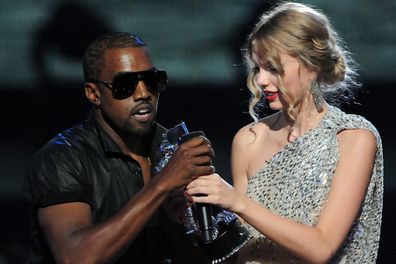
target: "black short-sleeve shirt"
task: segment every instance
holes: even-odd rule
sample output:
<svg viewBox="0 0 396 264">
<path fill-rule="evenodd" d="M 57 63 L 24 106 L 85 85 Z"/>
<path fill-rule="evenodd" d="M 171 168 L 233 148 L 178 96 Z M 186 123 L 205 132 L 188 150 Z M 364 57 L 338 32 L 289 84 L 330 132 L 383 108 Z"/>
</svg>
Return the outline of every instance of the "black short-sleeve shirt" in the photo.
<svg viewBox="0 0 396 264">
<path fill-rule="evenodd" d="M 92 116 L 76 126 L 59 133 L 34 156 L 25 178 L 24 191 L 32 207 L 32 231 L 33 245 L 30 263 L 54 263 L 53 259 L 48 246 L 39 227 L 37 217 L 37 209 L 57 204 L 78 201 L 91 205 L 94 224 L 104 221 L 110 217 L 124 206 L 143 186 L 143 178 L 141 169 L 138 163 L 128 155 L 123 154 L 119 147 L 101 127 Z M 169 245 L 163 233 L 163 229 L 159 224 L 163 217 L 159 211 L 152 218 L 140 234 L 116 263 L 160 263 L 168 257 Z M 160 157 L 159 148 L 166 130 L 159 125 L 155 124 L 152 134 L 147 141 L 148 146 L 150 150 L 149 155 L 154 169 Z"/>
</svg>

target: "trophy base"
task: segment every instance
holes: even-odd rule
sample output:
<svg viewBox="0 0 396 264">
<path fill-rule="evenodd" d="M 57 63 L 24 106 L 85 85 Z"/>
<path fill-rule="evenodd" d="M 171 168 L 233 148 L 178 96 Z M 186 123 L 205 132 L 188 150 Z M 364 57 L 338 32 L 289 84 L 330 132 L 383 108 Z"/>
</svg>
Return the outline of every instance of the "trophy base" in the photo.
<svg viewBox="0 0 396 264">
<path fill-rule="evenodd" d="M 243 246 L 249 241 L 251 237 L 247 230 L 243 227 L 237 219 L 235 219 L 229 223 L 223 231 L 219 233 L 217 237 L 211 242 L 199 242 L 199 246 L 204 250 L 208 257 L 212 262 L 212 264 L 220 263 L 222 261 L 230 257 L 234 254 Z"/>
</svg>

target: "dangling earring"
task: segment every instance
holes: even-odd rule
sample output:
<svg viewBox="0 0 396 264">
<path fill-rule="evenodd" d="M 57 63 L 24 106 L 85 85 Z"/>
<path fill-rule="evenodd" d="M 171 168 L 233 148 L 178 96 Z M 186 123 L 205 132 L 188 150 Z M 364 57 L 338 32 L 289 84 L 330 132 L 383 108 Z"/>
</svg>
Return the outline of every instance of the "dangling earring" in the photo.
<svg viewBox="0 0 396 264">
<path fill-rule="evenodd" d="M 323 106 L 324 100 L 322 95 L 322 91 L 321 91 L 317 81 L 316 80 L 312 80 L 311 85 L 311 91 L 315 106 L 318 112 L 322 112 L 323 110 Z"/>
</svg>

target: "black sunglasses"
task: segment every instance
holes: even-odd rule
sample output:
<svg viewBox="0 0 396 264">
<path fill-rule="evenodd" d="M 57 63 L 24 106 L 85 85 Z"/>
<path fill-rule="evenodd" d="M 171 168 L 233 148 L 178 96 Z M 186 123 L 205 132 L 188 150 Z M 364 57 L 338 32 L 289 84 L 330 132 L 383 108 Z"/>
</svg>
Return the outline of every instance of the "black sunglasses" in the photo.
<svg viewBox="0 0 396 264">
<path fill-rule="evenodd" d="M 168 80 L 166 71 L 153 68 L 147 71 L 133 72 L 120 72 L 116 74 L 113 78 L 112 82 L 108 81 L 96 80 L 86 80 L 90 82 L 103 84 L 112 91 L 112 94 L 115 99 L 124 99 L 130 97 L 134 92 L 136 88 L 139 81 L 143 81 L 147 87 L 151 92 L 162 92 L 165 90 Z"/>
</svg>

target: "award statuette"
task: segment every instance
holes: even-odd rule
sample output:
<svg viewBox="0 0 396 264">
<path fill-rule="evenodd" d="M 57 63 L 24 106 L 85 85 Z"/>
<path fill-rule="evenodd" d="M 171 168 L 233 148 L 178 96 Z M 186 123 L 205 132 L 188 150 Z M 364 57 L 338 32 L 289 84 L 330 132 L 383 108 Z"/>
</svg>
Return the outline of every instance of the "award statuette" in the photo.
<svg viewBox="0 0 396 264">
<path fill-rule="evenodd" d="M 192 236 L 198 245 L 203 249 L 210 260 L 214 263 L 219 263 L 236 253 L 242 246 L 248 242 L 251 237 L 247 230 L 245 229 L 235 215 L 229 211 L 218 208 L 217 213 L 214 217 L 213 214 L 212 205 L 196 203 L 194 205 L 186 209 L 182 221 L 186 231 L 186 234 Z M 160 146 L 161 155 L 161 159 L 155 170 L 156 173 L 160 172 L 166 165 L 180 144 L 196 136 L 205 134 L 201 131 L 189 132 L 184 122 L 183 122 L 168 130 L 163 141 Z"/>
</svg>

